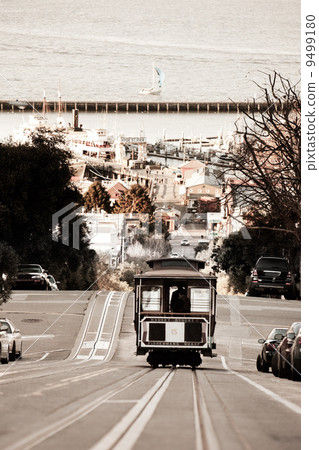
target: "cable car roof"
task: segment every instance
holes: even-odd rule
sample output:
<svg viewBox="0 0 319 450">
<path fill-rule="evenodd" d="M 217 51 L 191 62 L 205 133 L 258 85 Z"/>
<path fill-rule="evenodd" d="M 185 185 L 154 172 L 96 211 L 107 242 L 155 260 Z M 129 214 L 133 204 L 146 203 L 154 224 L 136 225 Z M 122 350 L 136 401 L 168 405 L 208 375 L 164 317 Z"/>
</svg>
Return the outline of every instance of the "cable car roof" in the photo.
<svg viewBox="0 0 319 450">
<path fill-rule="evenodd" d="M 148 260 L 147 263 L 152 270 L 146 272 L 142 274 L 136 275 L 135 278 L 146 278 L 150 277 L 159 278 L 199 278 L 199 277 L 204 279 L 207 278 L 211 279 L 215 277 L 204 274 L 199 272 L 200 269 L 204 269 L 206 263 L 204 261 L 191 258 L 189 259 L 183 257 L 177 258 L 173 258 L 165 257 L 156 259 Z"/>
<path fill-rule="evenodd" d="M 168 268 L 181 268 L 179 267 L 187 268 L 190 270 L 194 270 L 203 269 L 205 266 L 205 261 L 200 260 L 192 258 L 178 257 L 165 257 L 161 258 L 153 259 L 145 261 L 147 262 L 151 269 Z"/>
<path fill-rule="evenodd" d="M 185 270 L 172 270 L 168 271 L 163 269 L 164 270 L 156 270 L 150 271 L 140 274 L 134 276 L 135 279 L 151 278 L 172 279 L 176 280 L 197 279 L 209 280 L 216 279 L 216 277 L 202 273 L 197 271 Z"/>
</svg>

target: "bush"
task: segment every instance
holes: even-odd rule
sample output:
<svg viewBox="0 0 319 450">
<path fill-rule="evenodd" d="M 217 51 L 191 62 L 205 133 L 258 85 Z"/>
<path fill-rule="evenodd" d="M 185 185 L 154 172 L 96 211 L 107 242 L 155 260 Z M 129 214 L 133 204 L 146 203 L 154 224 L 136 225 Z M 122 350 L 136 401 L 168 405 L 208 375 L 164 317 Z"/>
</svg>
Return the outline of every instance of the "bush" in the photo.
<svg viewBox="0 0 319 450">
<path fill-rule="evenodd" d="M 0 242 L 0 304 L 7 302 L 10 298 L 11 293 L 12 277 L 16 274 L 18 262 L 18 257 L 13 248 L 4 242 Z"/>
<path fill-rule="evenodd" d="M 164 239 L 155 239 L 149 236 L 142 236 L 127 248 L 127 255 L 129 258 L 129 260 L 144 260 L 150 259 L 159 258 L 165 255 L 170 251 L 171 247 L 169 243 Z"/>
</svg>

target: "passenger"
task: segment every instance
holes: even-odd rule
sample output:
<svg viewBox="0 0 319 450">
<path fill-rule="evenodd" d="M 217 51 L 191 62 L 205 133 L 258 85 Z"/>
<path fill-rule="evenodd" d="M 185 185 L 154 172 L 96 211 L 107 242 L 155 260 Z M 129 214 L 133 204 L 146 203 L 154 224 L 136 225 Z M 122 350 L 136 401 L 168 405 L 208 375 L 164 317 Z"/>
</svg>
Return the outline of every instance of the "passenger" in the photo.
<svg viewBox="0 0 319 450">
<path fill-rule="evenodd" d="M 180 286 L 179 285 L 177 290 L 173 292 L 171 299 L 171 311 L 175 313 L 189 313 L 190 311 L 190 300 L 187 298 L 186 291 L 185 287 Z"/>
</svg>

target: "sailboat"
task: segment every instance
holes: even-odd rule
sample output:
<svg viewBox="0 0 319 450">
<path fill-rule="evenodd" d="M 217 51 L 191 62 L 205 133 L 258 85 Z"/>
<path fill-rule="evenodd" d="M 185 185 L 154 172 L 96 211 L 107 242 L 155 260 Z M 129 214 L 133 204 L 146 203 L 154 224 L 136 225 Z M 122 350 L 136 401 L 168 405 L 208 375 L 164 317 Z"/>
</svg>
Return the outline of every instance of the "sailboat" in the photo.
<svg viewBox="0 0 319 450">
<path fill-rule="evenodd" d="M 164 82 L 165 76 L 164 72 L 159 68 L 154 66 L 154 62 L 153 65 L 153 83 L 151 88 L 144 88 L 138 93 L 145 95 L 151 94 L 153 95 L 157 95 L 161 93 L 161 90 Z M 157 87 L 155 84 L 155 71 L 157 75 Z"/>
</svg>

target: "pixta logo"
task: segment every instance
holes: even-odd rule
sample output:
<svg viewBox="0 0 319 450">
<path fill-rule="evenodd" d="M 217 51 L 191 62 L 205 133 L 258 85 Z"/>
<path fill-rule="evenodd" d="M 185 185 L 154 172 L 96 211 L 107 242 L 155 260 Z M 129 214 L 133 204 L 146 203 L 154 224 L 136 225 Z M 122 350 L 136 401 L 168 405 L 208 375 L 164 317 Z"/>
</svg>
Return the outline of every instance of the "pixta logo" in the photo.
<svg viewBox="0 0 319 450">
<path fill-rule="evenodd" d="M 76 249 L 80 249 L 80 230 L 81 224 L 85 222 L 85 218 L 81 215 L 82 211 L 82 207 L 78 207 L 77 204 L 72 202 L 52 215 L 52 240 L 56 242 L 61 241 L 63 245 L 70 246 L 70 239 L 72 236 L 72 247 Z"/>
<path fill-rule="evenodd" d="M 83 235 L 81 235 L 81 225 L 86 224 L 87 237 L 91 242 L 97 236 L 102 236 L 104 244 L 112 241 L 113 246 L 119 245 L 122 248 L 140 234 L 149 235 L 149 228 L 150 220 L 148 214 L 131 213 L 123 214 L 114 214 L 106 213 L 102 210 L 89 212 L 85 213 L 83 207 L 74 203 L 70 203 L 52 215 L 52 239 L 56 242 L 60 242 L 64 245 L 71 246 L 75 249 L 80 250 L 81 237 L 83 240 Z"/>
</svg>

